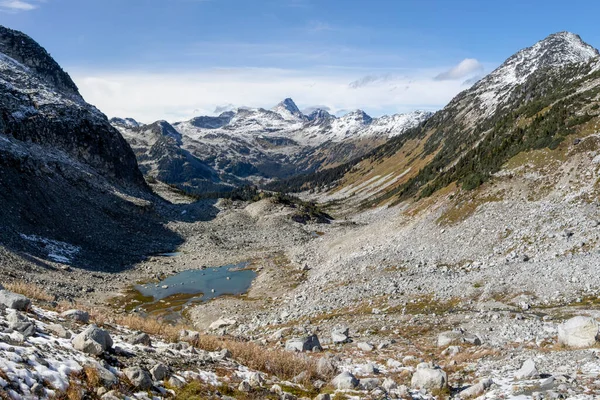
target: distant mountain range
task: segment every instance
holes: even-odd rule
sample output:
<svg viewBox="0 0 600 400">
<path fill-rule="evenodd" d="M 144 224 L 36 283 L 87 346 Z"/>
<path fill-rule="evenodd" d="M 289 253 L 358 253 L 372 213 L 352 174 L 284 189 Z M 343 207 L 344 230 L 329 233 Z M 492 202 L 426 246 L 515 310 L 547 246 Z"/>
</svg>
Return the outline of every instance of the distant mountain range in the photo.
<svg viewBox="0 0 600 400">
<path fill-rule="evenodd" d="M 360 109 L 338 118 L 321 109 L 313 110 L 308 116 L 302 113 L 292 99 L 287 98 L 269 110 L 261 108 L 239 108 L 235 111 L 224 112 L 217 116 L 199 116 L 190 120 L 170 124 L 163 120 L 149 125 L 142 125 L 130 118 L 113 118 L 111 122 L 131 144 L 145 174 L 192 192 L 228 190 L 241 184 L 287 177 L 328 168 L 364 154 L 392 137 L 399 135 L 423 122 L 433 114 L 423 111 L 372 118 Z"/>
</svg>

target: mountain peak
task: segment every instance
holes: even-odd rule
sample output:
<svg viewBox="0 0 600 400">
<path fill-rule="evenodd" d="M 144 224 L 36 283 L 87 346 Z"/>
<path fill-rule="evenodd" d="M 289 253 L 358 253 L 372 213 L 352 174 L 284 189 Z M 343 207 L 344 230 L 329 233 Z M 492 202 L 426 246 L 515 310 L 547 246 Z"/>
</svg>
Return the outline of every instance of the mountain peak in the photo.
<svg viewBox="0 0 600 400">
<path fill-rule="evenodd" d="M 342 117 L 344 119 L 348 120 L 352 120 L 363 123 L 364 124 L 368 124 L 372 121 L 372 117 L 369 116 L 365 111 L 358 109 L 353 111 L 352 111 Z"/>
<path fill-rule="evenodd" d="M 275 106 L 272 110 L 286 120 L 298 120 L 305 119 L 305 117 L 291 98 L 287 98 Z"/>
</svg>

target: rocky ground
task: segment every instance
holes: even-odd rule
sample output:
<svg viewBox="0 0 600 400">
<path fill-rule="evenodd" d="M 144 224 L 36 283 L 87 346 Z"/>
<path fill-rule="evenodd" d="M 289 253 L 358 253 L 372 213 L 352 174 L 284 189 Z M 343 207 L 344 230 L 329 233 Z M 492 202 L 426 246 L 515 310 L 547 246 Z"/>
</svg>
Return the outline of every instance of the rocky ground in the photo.
<svg viewBox="0 0 600 400">
<path fill-rule="evenodd" d="M 565 159 L 544 151 L 532 152 L 512 162 L 491 182 L 474 192 L 460 192 L 451 187 L 428 199 L 409 205 L 362 210 L 331 208 L 340 217 L 329 224 L 300 224 L 292 220 L 293 209 L 267 199 L 256 202 L 204 201 L 195 203 L 163 186 L 156 189 L 174 204 L 161 211 L 170 215 L 168 229 L 185 239 L 176 257 L 152 256 L 118 273 L 82 270 L 63 264 L 4 252 L 2 268 L 6 282 L 23 281 L 45 287 L 58 301 L 67 299 L 86 307 L 110 306 L 115 315 L 125 316 L 134 299 L 128 289 L 134 282 L 154 280 L 184 270 L 248 261 L 258 275 L 244 296 L 229 296 L 186 307 L 182 313 L 199 332 L 243 340 L 274 351 L 297 348 L 312 357 L 329 359 L 331 372 L 304 384 L 297 397 L 316 397 L 314 382 L 330 391 L 344 387 L 355 398 L 465 397 L 465 387 L 485 398 L 594 398 L 599 391 L 600 362 L 595 339 L 576 349 L 559 341 L 559 326 L 569 318 L 580 316 L 599 318 L 600 290 L 598 241 L 600 225 L 597 197 L 598 157 L 594 146 L 586 146 L 586 141 L 596 141 L 594 134 L 570 149 Z M 438 381 L 445 371 L 444 382 L 420 391 L 420 374 Z M 439 346 L 440 335 L 453 330 L 455 338 Z M 345 371 L 359 380 L 346 375 L 334 382 L 330 379 Z M 314 347 L 323 347 L 323 351 L 311 353 Z"/>
</svg>

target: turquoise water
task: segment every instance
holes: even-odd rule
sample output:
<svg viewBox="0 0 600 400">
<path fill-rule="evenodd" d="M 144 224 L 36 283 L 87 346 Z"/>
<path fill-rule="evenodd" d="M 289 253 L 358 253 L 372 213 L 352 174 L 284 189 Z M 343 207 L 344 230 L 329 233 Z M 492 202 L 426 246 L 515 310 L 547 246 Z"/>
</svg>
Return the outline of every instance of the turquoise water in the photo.
<svg viewBox="0 0 600 400">
<path fill-rule="evenodd" d="M 224 295 L 239 295 L 247 292 L 253 280 L 256 276 L 256 272 L 247 268 L 248 262 L 238 264 L 234 264 L 218 267 L 184 271 L 169 277 L 158 283 L 151 283 L 136 286 L 136 289 L 145 296 L 152 296 L 155 301 L 161 300 L 172 296 L 184 294 L 190 296 L 189 302 L 206 301 Z"/>
</svg>

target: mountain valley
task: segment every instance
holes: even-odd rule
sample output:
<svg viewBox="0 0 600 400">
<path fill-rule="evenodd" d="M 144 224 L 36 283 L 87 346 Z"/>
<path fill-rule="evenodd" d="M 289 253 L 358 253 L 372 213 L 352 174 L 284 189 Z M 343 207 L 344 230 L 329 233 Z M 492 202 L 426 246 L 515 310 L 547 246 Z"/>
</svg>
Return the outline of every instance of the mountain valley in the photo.
<svg viewBox="0 0 600 400">
<path fill-rule="evenodd" d="M 305 115 L 290 98 L 270 109 L 244 108 L 178 122 L 140 123 L 131 118 L 108 118 L 82 98 L 74 82 L 39 44 L 24 34 L 0 26 L 0 272 L 0 398 L 137 399 L 469 399 L 594 399 L 600 391 L 599 319 L 600 265 L 600 53 L 572 32 L 558 32 L 517 53 L 435 113 L 422 111 L 372 118 L 360 109 L 337 118 L 321 108 Z M 178 290 L 168 279 L 191 270 L 217 288 L 208 276 L 222 266 L 236 266 L 220 285 L 237 280 L 234 271 L 254 271 L 248 291 L 201 300 L 209 294 L 186 290 L 195 282 L 183 280 Z M 159 299 L 141 294 L 139 284 L 176 293 Z"/>
</svg>

